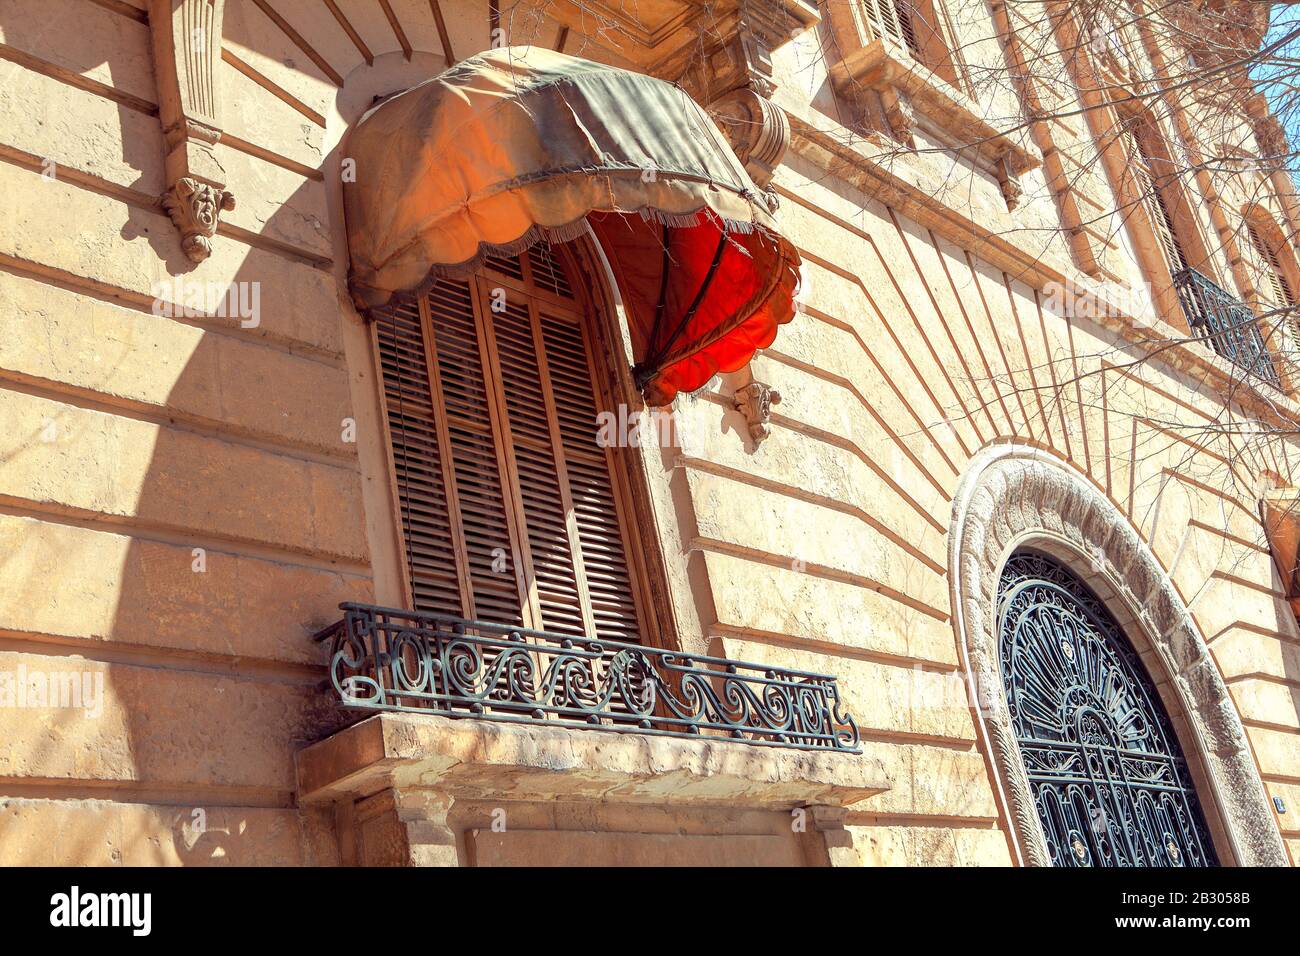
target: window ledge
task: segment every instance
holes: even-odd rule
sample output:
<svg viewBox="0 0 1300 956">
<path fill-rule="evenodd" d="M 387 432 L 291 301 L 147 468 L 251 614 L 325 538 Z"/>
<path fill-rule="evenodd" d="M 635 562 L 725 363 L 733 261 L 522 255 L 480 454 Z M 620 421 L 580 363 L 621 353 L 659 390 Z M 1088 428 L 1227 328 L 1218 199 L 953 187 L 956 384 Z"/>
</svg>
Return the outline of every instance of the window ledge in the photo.
<svg viewBox="0 0 1300 956">
<path fill-rule="evenodd" d="M 879 759 L 868 755 L 746 746 L 725 740 L 663 738 L 595 730 L 509 724 L 466 718 L 382 713 L 375 715 L 303 750 L 297 756 L 298 797 L 301 803 L 322 803 L 361 798 L 393 786 L 417 786 L 445 792 L 463 800 L 507 793 L 518 800 L 602 800 L 614 798 L 640 803 L 785 808 L 800 806 L 848 807 L 890 789 Z"/>
<path fill-rule="evenodd" d="M 1011 136 L 1000 132 L 978 115 L 976 102 L 910 56 L 908 52 L 885 40 L 876 39 L 847 55 L 835 68 L 840 83 L 849 87 L 855 86 L 893 95 L 903 94 L 915 109 L 932 118 L 939 126 L 975 147 L 984 158 L 991 162 L 1006 161 L 1010 174 L 1018 176 L 1040 165 L 1041 160 Z M 895 110 L 890 124 L 907 127 L 911 124 Z"/>
</svg>

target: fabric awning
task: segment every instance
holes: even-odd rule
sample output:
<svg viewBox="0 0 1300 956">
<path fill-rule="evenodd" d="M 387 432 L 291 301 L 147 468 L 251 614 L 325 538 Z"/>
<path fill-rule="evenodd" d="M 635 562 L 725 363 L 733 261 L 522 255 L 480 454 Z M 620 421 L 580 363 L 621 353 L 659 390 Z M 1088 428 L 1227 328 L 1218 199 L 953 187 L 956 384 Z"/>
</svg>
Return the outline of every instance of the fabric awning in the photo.
<svg viewBox="0 0 1300 956">
<path fill-rule="evenodd" d="M 488 50 L 375 107 L 361 120 L 344 149 L 355 165 L 355 180 L 344 184 L 353 299 L 363 312 L 381 306 L 397 293 L 421 293 L 440 276 L 457 277 L 475 271 L 487 255 L 515 255 L 536 241 L 565 242 L 593 229 L 614 269 L 631 327 L 638 383 L 650 404 L 667 404 L 677 392 L 698 389 L 717 371 L 735 371 L 775 338 L 777 326 L 791 319 L 800 260 L 794 247 L 780 235 L 764 200 L 716 125 L 682 89 L 661 80 L 532 46 Z"/>
</svg>

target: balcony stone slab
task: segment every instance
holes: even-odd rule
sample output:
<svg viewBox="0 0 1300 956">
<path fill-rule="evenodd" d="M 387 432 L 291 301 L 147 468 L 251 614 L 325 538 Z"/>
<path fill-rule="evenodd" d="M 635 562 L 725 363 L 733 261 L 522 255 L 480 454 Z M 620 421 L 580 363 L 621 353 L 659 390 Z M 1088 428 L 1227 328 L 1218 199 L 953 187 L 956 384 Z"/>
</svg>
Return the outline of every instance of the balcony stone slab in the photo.
<svg viewBox="0 0 1300 956">
<path fill-rule="evenodd" d="M 890 788 L 879 760 L 869 755 L 756 746 L 714 738 L 686 739 L 588 729 L 497 722 L 419 714 L 386 713 L 375 715 L 300 751 L 297 757 L 298 796 L 302 804 L 357 800 L 389 788 L 437 790 L 459 800 L 486 798 L 513 800 L 616 800 L 665 805 L 734 806 L 775 809 L 806 806 L 850 808 Z"/>
</svg>

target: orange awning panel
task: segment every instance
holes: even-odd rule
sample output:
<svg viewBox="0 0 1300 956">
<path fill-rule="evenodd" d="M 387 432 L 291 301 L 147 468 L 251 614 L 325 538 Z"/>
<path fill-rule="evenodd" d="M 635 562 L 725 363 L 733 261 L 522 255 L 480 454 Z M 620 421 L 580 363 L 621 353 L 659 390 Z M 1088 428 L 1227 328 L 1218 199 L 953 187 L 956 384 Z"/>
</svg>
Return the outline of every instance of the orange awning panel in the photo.
<svg viewBox="0 0 1300 956">
<path fill-rule="evenodd" d="M 486 51 L 378 106 L 363 118 L 344 148 L 355 164 L 355 181 L 344 183 L 353 298 L 362 311 L 381 306 L 397 293 L 422 293 L 438 276 L 462 276 L 477 269 L 488 255 L 515 255 L 536 241 L 568 242 L 592 228 L 612 263 L 630 322 L 638 383 L 651 404 L 667 404 L 678 391 L 698 389 L 716 372 L 738 369 L 792 317 L 800 258 L 791 244 L 781 236 L 763 199 L 714 122 L 682 89 L 657 79 L 538 48 L 508 48 Z"/>
</svg>

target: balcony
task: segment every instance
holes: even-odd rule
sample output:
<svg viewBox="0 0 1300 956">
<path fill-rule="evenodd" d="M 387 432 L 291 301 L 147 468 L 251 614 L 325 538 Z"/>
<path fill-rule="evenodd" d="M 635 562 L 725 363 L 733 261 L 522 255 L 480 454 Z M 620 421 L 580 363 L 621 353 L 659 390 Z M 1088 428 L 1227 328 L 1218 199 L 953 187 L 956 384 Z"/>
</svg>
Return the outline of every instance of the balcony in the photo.
<svg viewBox="0 0 1300 956">
<path fill-rule="evenodd" d="M 1181 269 L 1173 275 L 1174 286 L 1190 327 L 1198 337 L 1208 340 L 1215 351 L 1247 372 L 1280 389 L 1280 378 L 1267 348 L 1256 317 L 1249 308 L 1196 269 Z"/>
<path fill-rule="evenodd" d="M 314 636 L 318 642 L 328 642 L 330 682 L 342 706 L 363 711 L 394 712 L 611 731 L 640 735 L 732 741 L 755 746 L 860 754 L 859 734 L 854 720 L 842 710 L 836 679 L 831 676 L 636 645 L 491 624 L 445 615 L 348 603 L 340 606 L 345 617 Z"/>
</svg>

